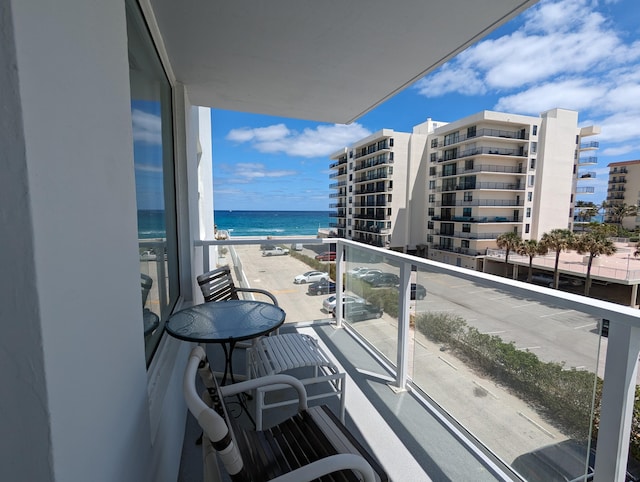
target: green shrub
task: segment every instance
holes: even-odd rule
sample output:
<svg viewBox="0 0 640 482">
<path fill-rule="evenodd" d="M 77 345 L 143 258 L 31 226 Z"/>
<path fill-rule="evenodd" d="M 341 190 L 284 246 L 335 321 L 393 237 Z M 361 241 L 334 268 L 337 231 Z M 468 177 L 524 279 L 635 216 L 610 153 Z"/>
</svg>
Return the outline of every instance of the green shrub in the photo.
<svg viewBox="0 0 640 482">
<path fill-rule="evenodd" d="M 594 378 L 594 374 L 586 371 L 566 370 L 562 363 L 543 362 L 533 353 L 517 349 L 514 343 L 506 343 L 498 336 L 481 333 L 474 327 L 469 326 L 463 318 L 449 313 L 430 312 L 416 316 L 415 327 L 432 341 L 445 344 L 464 360 L 475 368 L 541 409 L 544 414 L 575 437 L 585 437 L 589 429 Z"/>
</svg>

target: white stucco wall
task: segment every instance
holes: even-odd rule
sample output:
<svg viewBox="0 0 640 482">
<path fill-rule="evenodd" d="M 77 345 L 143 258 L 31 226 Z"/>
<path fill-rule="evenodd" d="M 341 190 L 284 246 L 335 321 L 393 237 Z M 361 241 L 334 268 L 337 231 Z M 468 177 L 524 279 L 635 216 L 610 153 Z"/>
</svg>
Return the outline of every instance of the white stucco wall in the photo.
<svg viewBox="0 0 640 482">
<path fill-rule="evenodd" d="M 151 481 L 152 448 L 140 302 L 135 193 L 128 74 L 127 39 L 124 2 L 90 2 L 75 0 L 52 3 L 34 0 L 2 1 L 0 61 L 2 101 L 2 171 L 0 201 L 2 285 L 0 355 L 0 381 L 4 389 L 0 403 L 0 480 L 117 481 Z M 167 399 L 166 412 L 178 403 L 173 392 Z M 157 433 L 169 436 L 165 427 L 158 428 Z"/>
</svg>

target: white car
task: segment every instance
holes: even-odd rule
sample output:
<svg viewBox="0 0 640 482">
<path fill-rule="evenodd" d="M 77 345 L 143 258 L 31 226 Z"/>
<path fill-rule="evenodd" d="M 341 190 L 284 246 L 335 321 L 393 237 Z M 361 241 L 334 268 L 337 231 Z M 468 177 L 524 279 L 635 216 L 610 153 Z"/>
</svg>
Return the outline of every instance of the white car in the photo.
<svg viewBox="0 0 640 482">
<path fill-rule="evenodd" d="M 360 279 L 369 274 L 379 274 L 383 272 L 379 269 L 371 268 L 366 268 L 359 270 L 354 276 L 355 278 Z"/>
<path fill-rule="evenodd" d="M 329 280 L 329 273 L 325 272 L 315 271 L 308 271 L 303 274 L 299 275 L 294 278 L 294 284 L 300 284 L 316 282 L 324 279 Z"/>
<path fill-rule="evenodd" d="M 330 313 L 332 312 L 336 305 L 336 296 L 335 294 L 323 300 L 323 310 Z M 365 303 L 365 300 L 357 296 L 351 295 L 347 295 L 343 294 L 343 304 L 358 303 Z"/>
<path fill-rule="evenodd" d="M 356 275 L 360 270 L 364 270 L 369 268 L 357 266 L 359 267 L 355 267 L 346 271 L 346 274 L 351 275 Z"/>
</svg>

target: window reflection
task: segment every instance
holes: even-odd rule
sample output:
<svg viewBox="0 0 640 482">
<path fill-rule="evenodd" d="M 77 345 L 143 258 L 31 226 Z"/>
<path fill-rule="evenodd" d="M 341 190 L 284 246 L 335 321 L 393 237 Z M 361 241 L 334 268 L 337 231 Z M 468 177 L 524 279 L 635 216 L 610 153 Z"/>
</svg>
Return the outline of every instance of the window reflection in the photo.
<svg viewBox="0 0 640 482">
<path fill-rule="evenodd" d="M 146 359 L 149 363 L 162 334 L 164 322 L 170 314 L 178 295 L 177 270 L 177 258 L 174 160 L 173 151 L 171 86 L 167 79 L 141 15 L 135 2 L 129 1 L 127 7 L 131 101 L 135 177 L 141 281 L 141 298 L 143 314 Z"/>
</svg>

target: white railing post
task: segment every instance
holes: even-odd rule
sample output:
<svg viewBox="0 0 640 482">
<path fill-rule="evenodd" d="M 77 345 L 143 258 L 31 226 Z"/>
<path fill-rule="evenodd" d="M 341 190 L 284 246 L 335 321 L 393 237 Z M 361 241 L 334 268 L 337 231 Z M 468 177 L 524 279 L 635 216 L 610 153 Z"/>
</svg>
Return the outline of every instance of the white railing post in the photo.
<svg viewBox="0 0 640 482">
<path fill-rule="evenodd" d="M 343 274 L 345 271 L 346 261 L 345 256 L 346 246 L 339 241 L 336 244 L 336 320 L 336 327 L 339 328 L 342 326 L 342 312 Z"/>
<path fill-rule="evenodd" d="M 621 482 L 625 480 L 630 434 L 632 423 L 637 372 L 638 358 L 640 351 L 640 328 L 611 319 L 609 324 L 608 343 L 602 398 L 600 422 L 597 443 L 597 454 L 595 470 L 595 482 Z"/>
<path fill-rule="evenodd" d="M 400 265 L 400 274 L 398 314 L 397 364 L 397 371 L 395 383 L 395 388 L 399 390 L 405 390 L 408 376 L 409 347 L 410 309 L 411 279 L 411 264 L 405 262 Z"/>
</svg>

